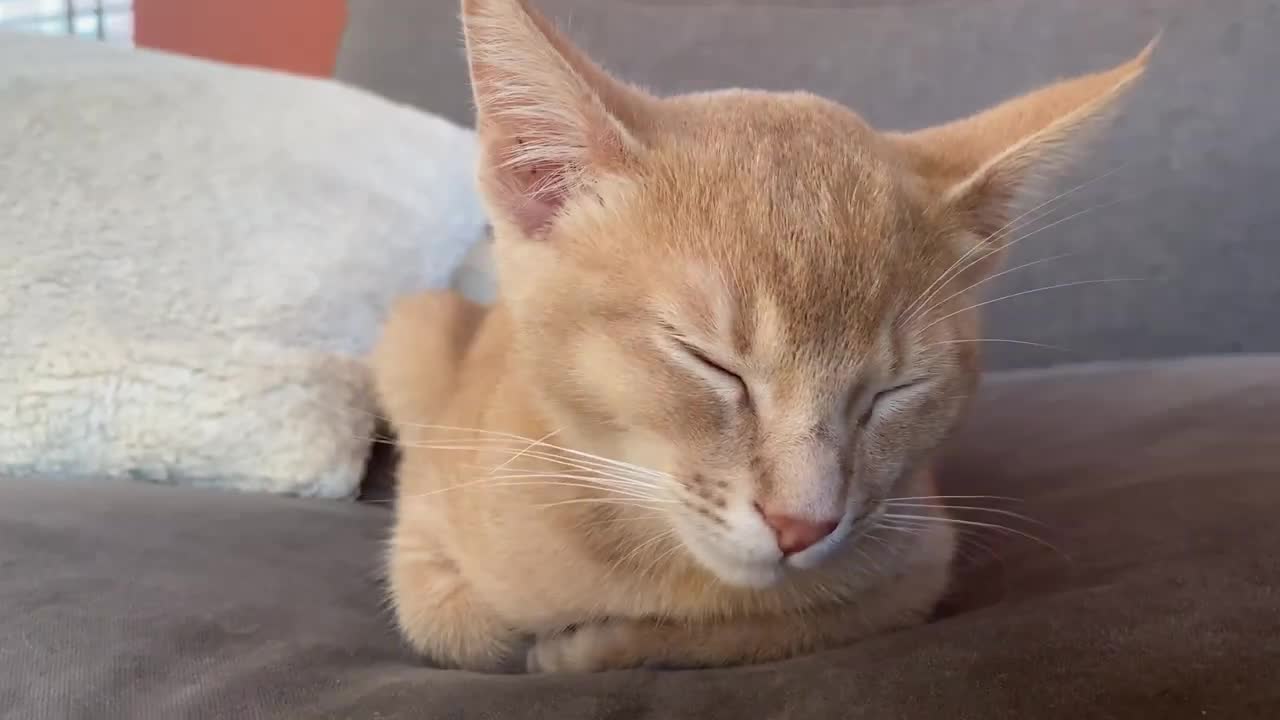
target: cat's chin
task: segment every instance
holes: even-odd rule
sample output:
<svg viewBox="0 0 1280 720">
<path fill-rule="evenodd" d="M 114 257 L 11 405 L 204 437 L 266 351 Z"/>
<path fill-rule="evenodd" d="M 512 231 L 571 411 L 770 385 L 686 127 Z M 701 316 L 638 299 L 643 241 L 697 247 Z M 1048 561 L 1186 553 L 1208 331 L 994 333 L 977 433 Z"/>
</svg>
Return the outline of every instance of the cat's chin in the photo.
<svg viewBox="0 0 1280 720">
<path fill-rule="evenodd" d="M 685 548 L 699 565 L 722 583 L 735 587 L 749 589 L 762 589 L 775 585 L 783 579 L 786 569 L 778 558 L 765 558 L 754 561 L 717 547 L 699 538 L 687 538 L 684 542 Z"/>
<path fill-rule="evenodd" d="M 707 563 L 702 565 L 724 584 L 743 589 L 764 589 L 778 584 L 784 578 L 785 568 L 778 563 L 754 564 L 723 562 L 717 562 L 714 567 Z"/>
</svg>

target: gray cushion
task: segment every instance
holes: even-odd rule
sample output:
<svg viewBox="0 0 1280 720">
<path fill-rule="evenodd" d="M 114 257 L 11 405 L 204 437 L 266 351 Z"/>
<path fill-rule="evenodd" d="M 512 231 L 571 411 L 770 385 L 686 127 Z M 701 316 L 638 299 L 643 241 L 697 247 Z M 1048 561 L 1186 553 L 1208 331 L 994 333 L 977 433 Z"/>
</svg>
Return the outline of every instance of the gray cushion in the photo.
<svg viewBox="0 0 1280 720">
<path fill-rule="evenodd" d="M 1275 443 L 1275 416 L 1280 404 L 1280 355 L 1031 371 L 992 377 L 944 469 L 947 493 L 1022 496 L 1018 510 L 1045 523 L 1043 528 L 1022 524 L 1059 547 L 1061 555 L 1018 537 L 985 532 L 969 537 L 956 591 L 938 622 L 819 655 L 756 668 L 690 672 L 624 672 L 590 676 L 483 676 L 423 668 L 400 646 L 383 606 L 377 561 L 389 513 L 382 507 L 133 484 L 54 484 L 0 479 L 0 718 L 11 720 L 133 718 L 476 718 L 712 720 L 807 718 L 1037 718 L 1280 718 L 1280 598 L 1280 444 Z"/>
<path fill-rule="evenodd" d="M 1065 351 L 997 343 L 989 347 L 993 366 L 1024 366 L 1076 361 L 1218 352 L 1280 350 L 1280 325 L 1273 321 L 1279 303 L 1280 211 L 1272 189 L 1280 185 L 1280 19 L 1280 0 L 1131 0 L 1124 2 L 1017 0 L 532 0 L 570 27 L 572 35 L 614 70 L 664 93 L 737 85 L 781 89 L 808 89 L 849 103 L 880 127 L 912 128 L 960 116 L 1059 76 L 1104 67 L 1134 53 L 1163 26 L 1166 34 L 1148 77 L 1112 130 L 1057 187 L 1064 190 L 1126 162 L 1126 168 L 1072 196 L 1055 217 L 1116 201 L 1029 238 L 1018 247 L 1010 266 L 1070 251 L 1078 255 L 1021 270 L 994 284 L 991 297 L 1082 279 L 1142 278 L 1136 281 L 1068 287 L 1024 296 L 991 305 L 990 337 L 1054 344 Z M 338 77 L 464 121 L 471 115 L 454 1 L 350 0 L 350 20 L 338 66 Z"/>
</svg>

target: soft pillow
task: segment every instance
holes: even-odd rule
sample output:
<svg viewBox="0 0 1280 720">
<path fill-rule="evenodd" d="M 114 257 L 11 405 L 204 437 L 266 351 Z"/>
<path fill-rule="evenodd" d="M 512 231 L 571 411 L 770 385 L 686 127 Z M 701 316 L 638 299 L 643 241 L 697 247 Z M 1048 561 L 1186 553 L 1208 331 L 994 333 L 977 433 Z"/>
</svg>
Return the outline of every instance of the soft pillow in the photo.
<svg viewBox="0 0 1280 720">
<path fill-rule="evenodd" d="M 358 486 L 373 431 L 375 407 L 361 357 L 375 338 L 384 310 L 395 295 L 444 284 L 486 226 L 471 180 L 474 148 L 472 133 L 440 119 L 338 84 L 78 41 L 0 34 L 0 474 L 115 477 L 325 497 L 350 497 Z"/>
</svg>

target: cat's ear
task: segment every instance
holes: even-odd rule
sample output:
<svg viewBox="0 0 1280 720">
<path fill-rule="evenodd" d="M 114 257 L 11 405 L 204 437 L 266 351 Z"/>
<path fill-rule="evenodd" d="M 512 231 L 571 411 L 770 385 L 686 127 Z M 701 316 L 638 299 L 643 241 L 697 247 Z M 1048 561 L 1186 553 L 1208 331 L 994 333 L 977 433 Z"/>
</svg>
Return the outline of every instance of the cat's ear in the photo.
<svg viewBox="0 0 1280 720">
<path fill-rule="evenodd" d="M 477 111 L 477 130 L 482 148 L 480 183 L 494 210 L 531 238 L 541 233 L 568 200 L 608 173 L 622 172 L 639 146 L 630 127 L 650 98 L 638 90 L 615 80 L 565 39 L 553 25 L 523 0 L 463 0 L 463 20 L 468 58 Z"/>
<path fill-rule="evenodd" d="M 1002 230 L 1020 206 L 1035 199 L 1038 182 L 1048 178 L 1072 153 L 1096 123 L 1107 116 L 1127 90 L 1142 76 L 1159 36 L 1134 58 L 1111 69 L 1060 81 L 1000 104 L 968 118 L 910 133 L 889 135 L 890 140 L 903 151 L 908 163 L 949 213 L 958 218 L 970 235 L 984 241 Z M 1001 253 L 989 253 L 994 260 Z"/>
</svg>

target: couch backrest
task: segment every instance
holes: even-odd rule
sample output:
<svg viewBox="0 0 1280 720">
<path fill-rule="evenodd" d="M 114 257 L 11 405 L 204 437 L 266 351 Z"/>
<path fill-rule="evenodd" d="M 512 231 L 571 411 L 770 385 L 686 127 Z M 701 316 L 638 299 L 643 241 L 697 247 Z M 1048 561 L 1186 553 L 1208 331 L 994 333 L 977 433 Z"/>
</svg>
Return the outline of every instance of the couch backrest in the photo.
<svg viewBox="0 0 1280 720">
<path fill-rule="evenodd" d="M 808 90 L 848 103 L 880 128 L 915 128 L 956 117 L 1063 75 L 1102 68 L 1130 56 L 1163 27 L 1165 34 L 1148 76 L 1119 117 L 1070 174 L 1055 184 L 1061 191 L 1120 167 L 1065 200 L 1059 212 L 1029 230 L 1087 208 L 1095 208 L 1020 242 L 1010 267 L 1066 252 L 1073 256 L 1024 268 L 991 283 L 990 297 L 1079 280 L 1141 278 L 1057 288 L 991 304 L 987 337 L 1057 345 L 1065 351 L 998 343 L 987 347 L 990 364 L 1001 367 L 1051 364 L 1067 361 L 1280 349 L 1280 0 L 972 0 L 534 0 L 610 69 L 662 93 L 731 86 Z M 350 21 L 339 62 L 339 78 L 469 123 L 471 114 L 455 1 L 451 0 L 350 0 Z"/>
</svg>

